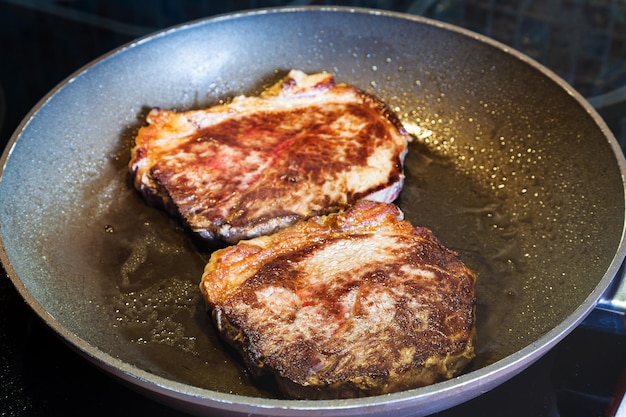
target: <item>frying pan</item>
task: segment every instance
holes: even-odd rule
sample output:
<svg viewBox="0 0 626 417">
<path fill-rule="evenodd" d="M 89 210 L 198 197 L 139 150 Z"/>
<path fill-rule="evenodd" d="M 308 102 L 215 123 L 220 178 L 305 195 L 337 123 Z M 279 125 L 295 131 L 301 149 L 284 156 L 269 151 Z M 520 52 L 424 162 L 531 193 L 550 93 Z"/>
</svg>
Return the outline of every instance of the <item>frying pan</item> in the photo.
<svg viewBox="0 0 626 417">
<path fill-rule="evenodd" d="M 17 129 L 3 155 L 0 188 L 1 259 L 16 288 L 39 316 L 81 355 L 124 382 L 158 400 L 199 415 L 425 415 L 456 405 L 503 383 L 538 359 L 584 319 L 614 278 L 624 257 L 624 157 L 606 125 L 578 93 L 538 63 L 492 40 L 452 26 L 409 15 L 363 9 L 308 7 L 257 10 L 198 21 L 153 34 L 117 49 L 73 74 L 40 101 Z M 406 162 L 406 184 L 397 203 L 414 224 L 431 228 L 445 245 L 458 251 L 466 263 L 477 272 L 477 358 L 461 376 L 438 384 L 388 395 L 346 400 L 302 401 L 282 399 L 271 387 L 253 383 L 237 358 L 217 337 L 196 286 L 212 248 L 195 240 L 176 220 L 145 204 L 127 183 L 126 166 L 133 137 L 151 106 L 182 110 L 208 106 L 241 94 L 256 94 L 293 68 L 308 72 L 329 71 L 341 82 L 353 84 L 380 97 L 396 112 L 414 136 Z"/>
</svg>

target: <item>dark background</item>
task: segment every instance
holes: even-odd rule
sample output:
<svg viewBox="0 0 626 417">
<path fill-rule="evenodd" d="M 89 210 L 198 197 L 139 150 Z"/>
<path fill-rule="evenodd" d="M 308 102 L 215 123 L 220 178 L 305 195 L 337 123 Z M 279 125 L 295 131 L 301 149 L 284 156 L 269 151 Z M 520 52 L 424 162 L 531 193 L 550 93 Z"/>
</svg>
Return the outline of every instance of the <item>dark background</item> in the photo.
<svg viewBox="0 0 626 417">
<path fill-rule="evenodd" d="M 247 9 L 291 5 L 345 5 L 377 8 L 417 14 L 466 27 L 512 46 L 549 67 L 583 94 L 604 118 L 622 145 L 626 144 L 626 3 L 622 0 L 553 0 L 497 1 L 493 0 L 339 1 L 294 1 L 104 0 L 100 1 L 0 0 L 0 140 L 4 148 L 21 121 L 43 96 L 75 71 L 101 55 L 136 38 L 173 25 L 218 14 Z M 178 416 L 184 415 L 142 396 L 104 374 L 83 359 L 54 335 L 23 301 L 4 272 L 0 269 L 0 416 L 135 416 L 139 415 Z M 596 310 L 584 323 L 547 355 L 517 377 L 481 397 L 442 413 L 442 417 L 465 416 L 612 416 L 612 402 L 620 396 L 625 384 L 626 354 L 626 334 L 623 316 Z"/>
</svg>

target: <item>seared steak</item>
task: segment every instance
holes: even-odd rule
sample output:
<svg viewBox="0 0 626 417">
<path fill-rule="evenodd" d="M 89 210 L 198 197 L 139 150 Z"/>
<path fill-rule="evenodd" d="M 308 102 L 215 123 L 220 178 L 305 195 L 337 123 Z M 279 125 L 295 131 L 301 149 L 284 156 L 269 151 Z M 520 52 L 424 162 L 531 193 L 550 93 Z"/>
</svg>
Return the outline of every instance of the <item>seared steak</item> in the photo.
<svg viewBox="0 0 626 417">
<path fill-rule="evenodd" d="M 200 288 L 212 309 L 213 317 L 222 336 L 240 352 L 253 374 L 274 376 L 281 390 L 289 397 L 306 399 L 341 398 L 382 394 L 426 385 L 456 375 L 474 357 L 474 273 L 461 262 L 457 254 L 441 245 L 429 229 L 412 226 L 395 205 L 361 200 L 348 210 L 299 222 L 272 235 L 255 238 L 214 252 L 205 270 Z"/>
<path fill-rule="evenodd" d="M 147 115 L 147 124 L 138 133 L 129 166 L 135 186 L 149 201 L 161 204 L 172 213 L 180 215 L 192 230 L 204 238 L 234 243 L 242 239 L 271 233 L 300 219 L 344 209 L 362 198 L 391 202 L 396 198 L 403 185 L 403 160 L 407 150 L 407 136 L 398 118 L 379 100 L 354 87 L 335 83 L 332 75 L 325 73 L 307 75 L 299 71 L 291 71 L 286 77 L 257 97 L 238 96 L 230 103 L 205 109 L 181 112 L 154 109 Z"/>
</svg>

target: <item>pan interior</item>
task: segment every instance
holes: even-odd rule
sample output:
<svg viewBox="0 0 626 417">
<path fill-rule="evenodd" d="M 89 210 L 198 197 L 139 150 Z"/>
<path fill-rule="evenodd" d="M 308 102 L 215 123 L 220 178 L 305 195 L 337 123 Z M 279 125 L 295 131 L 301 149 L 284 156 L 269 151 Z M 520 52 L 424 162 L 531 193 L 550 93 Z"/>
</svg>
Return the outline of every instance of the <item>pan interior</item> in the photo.
<svg viewBox="0 0 626 417">
<path fill-rule="evenodd" d="M 240 362 L 217 338 L 197 287 L 211 249 L 193 239 L 177 221 L 146 205 L 128 184 L 126 169 L 133 137 L 150 107 L 181 109 L 201 108 L 241 94 L 255 94 L 291 69 L 334 72 L 338 82 L 347 82 L 377 95 L 396 112 L 414 136 L 406 162 L 407 183 L 397 203 L 414 224 L 431 228 L 443 244 L 459 252 L 466 263 L 478 272 L 478 356 L 470 370 L 479 369 L 524 348 L 567 319 L 585 300 L 602 279 L 620 244 L 624 221 L 624 186 L 614 151 L 604 133 L 578 99 L 542 71 L 494 45 L 424 21 L 383 14 L 310 10 L 239 15 L 200 22 L 155 35 L 115 52 L 78 73 L 46 99 L 15 136 L 12 150 L 6 152 L 0 191 L 0 223 L 5 262 L 16 284 L 47 322 L 76 336 L 91 356 L 104 353 L 153 374 L 196 387 L 256 397 L 276 397 L 276 392 L 253 385 Z"/>
</svg>

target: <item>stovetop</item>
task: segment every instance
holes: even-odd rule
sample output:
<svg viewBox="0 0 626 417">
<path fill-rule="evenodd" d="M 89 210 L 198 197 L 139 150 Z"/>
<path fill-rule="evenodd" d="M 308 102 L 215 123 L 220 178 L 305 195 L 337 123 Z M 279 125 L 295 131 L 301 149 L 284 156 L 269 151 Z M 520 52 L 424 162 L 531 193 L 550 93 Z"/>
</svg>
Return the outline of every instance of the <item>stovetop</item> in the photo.
<svg viewBox="0 0 626 417">
<path fill-rule="evenodd" d="M 0 0 L 0 140 L 3 148 L 25 115 L 53 87 L 88 62 L 136 38 L 166 27 L 208 16 L 244 9 L 292 5 L 339 5 L 371 7 L 417 14 L 462 26 L 506 43 L 546 65 L 580 91 L 601 114 L 622 145 L 626 144 L 626 5 L 623 1 L 509 0 L 318 1 L 314 0 L 271 1 L 237 0 L 214 2 L 198 0 L 110 0 L 98 2 L 91 0 Z M 134 416 L 138 415 L 181 416 L 185 414 L 142 396 L 88 363 L 52 333 L 24 302 L 2 270 L 0 277 L 0 415 L 9 417 L 86 415 L 95 416 Z M 584 322 L 544 357 L 513 379 L 473 400 L 438 414 L 442 417 L 467 416 L 544 416 L 581 417 L 614 415 L 616 398 L 626 385 L 626 324 L 623 316 L 597 309 Z"/>
</svg>

